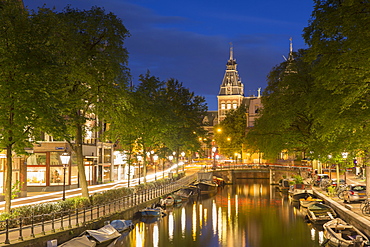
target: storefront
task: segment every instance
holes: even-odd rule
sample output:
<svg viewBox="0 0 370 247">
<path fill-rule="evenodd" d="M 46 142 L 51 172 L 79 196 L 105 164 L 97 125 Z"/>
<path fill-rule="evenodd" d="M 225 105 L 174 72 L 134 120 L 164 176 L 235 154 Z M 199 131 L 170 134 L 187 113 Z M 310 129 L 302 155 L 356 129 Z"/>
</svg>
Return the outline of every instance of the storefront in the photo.
<svg viewBox="0 0 370 247">
<path fill-rule="evenodd" d="M 43 187 L 42 190 L 47 191 L 59 190 L 61 185 L 62 187 L 65 181 L 66 188 L 77 187 L 78 181 L 78 172 L 76 160 L 76 157 L 72 155 L 71 159 L 68 165 L 64 166 L 61 161 L 60 157 L 63 153 L 63 151 L 52 151 L 48 152 L 35 152 L 28 157 L 26 161 L 27 167 L 27 183 L 28 191 L 37 191 L 41 190 L 34 187 Z"/>
</svg>

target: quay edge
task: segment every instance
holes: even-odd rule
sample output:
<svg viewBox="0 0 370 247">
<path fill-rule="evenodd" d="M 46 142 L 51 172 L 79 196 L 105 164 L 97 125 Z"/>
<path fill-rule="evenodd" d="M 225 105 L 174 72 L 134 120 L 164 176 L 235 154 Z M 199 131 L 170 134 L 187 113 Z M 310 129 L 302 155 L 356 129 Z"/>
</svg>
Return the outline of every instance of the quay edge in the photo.
<svg viewBox="0 0 370 247">
<path fill-rule="evenodd" d="M 324 200 L 325 204 L 329 205 L 330 206 L 336 211 L 340 218 L 341 218 L 350 224 L 354 226 L 363 232 L 366 236 L 370 237 L 370 220 L 369 220 L 364 216 L 358 213 L 352 211 L 350 206 L 346 205 L 342 205 L 331 198 L 327 196 L 317 189 L 313 187 L 314 193 L 315 195 Z"/>
</svg>

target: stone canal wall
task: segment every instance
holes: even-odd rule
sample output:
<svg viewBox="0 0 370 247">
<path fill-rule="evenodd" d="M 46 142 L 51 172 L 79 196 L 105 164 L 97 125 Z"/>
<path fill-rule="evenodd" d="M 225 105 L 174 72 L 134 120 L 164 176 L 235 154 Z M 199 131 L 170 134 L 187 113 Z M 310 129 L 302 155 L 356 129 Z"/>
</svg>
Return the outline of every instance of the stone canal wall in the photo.
<svg viewBox="0 0 370 247">
<path fill-rule="evenodd" d="M 359 204 L 353 205 L 344 205 L 340 203 L 334 199 L 327 196 L 326 195 L 322 190 L 315 188 L 314 189 L 314 194 L 318 196 L 319 198 L 323 199 L 325 203 L 334 209 L 340 218 L 341 218 L 348 223 L 354 226 L 360 230 L 366 235 L 369 237 L 370 235 L 370 222 L 369 217 L 363 216 L 359 209 Z"/>
</svg>

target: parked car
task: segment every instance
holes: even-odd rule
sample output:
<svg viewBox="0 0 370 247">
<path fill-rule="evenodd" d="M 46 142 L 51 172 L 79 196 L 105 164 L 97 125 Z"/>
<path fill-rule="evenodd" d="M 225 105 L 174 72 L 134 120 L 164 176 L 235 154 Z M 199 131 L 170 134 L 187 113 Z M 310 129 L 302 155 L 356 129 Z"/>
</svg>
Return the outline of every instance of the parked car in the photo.
<svg viewBox="0 0 370 247">
<path fill-rule="evenodd" d="M 327 174 L 316 174 L 314 177 L 314 186 L 319 186 L 322 180 L 325 179 L 329 179 L 329 175 Z"/>
<path fill-rule="evenodd" d="M 356 201 L 362 201 L 366 199 L 366 186 L 364 185 L 350 185 L 347 191 L 346 189 L 343 193 L 344 202 L 346 203 L 346 202 L 350 203 Z"/>
</svg>

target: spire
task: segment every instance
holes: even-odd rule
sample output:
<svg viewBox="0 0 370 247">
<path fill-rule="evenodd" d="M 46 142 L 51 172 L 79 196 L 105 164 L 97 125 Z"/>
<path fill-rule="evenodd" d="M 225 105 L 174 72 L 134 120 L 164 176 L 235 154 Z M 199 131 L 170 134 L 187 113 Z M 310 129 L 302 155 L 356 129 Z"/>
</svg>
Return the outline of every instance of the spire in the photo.
<svg viewBox="0 0 370 247">
<path fill-rule="evenodd" d="M 294 60 L 293 55 L 293 50 L 292 37 L 290 37 L 289 41 L 290 39 L 290 48 L 288 60 L 290 61 Z"/>
<path fill-rule="evenodd" d="M 229 60 L 231 60 L 232 62 L 233 58 L 233 49 L 232 42 L 228 43 L 230 44 L 230 56 Z"/>
</svg>

